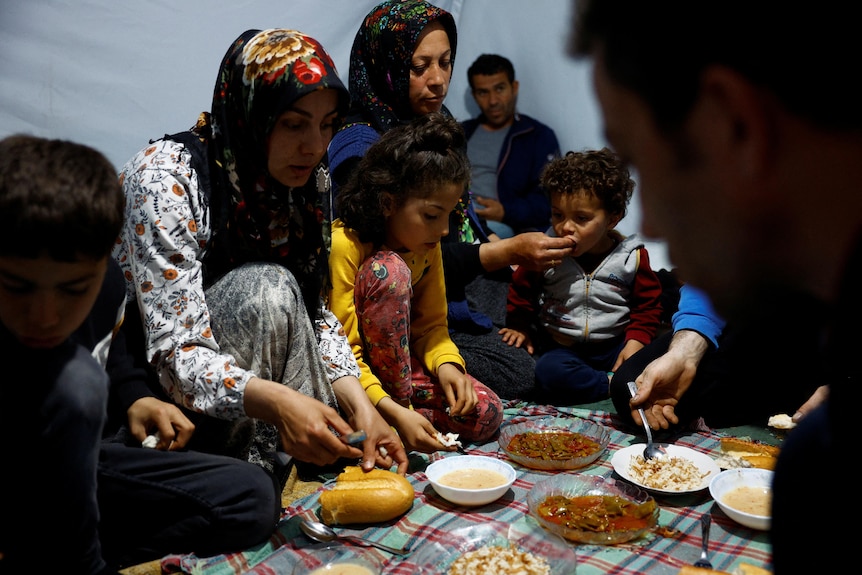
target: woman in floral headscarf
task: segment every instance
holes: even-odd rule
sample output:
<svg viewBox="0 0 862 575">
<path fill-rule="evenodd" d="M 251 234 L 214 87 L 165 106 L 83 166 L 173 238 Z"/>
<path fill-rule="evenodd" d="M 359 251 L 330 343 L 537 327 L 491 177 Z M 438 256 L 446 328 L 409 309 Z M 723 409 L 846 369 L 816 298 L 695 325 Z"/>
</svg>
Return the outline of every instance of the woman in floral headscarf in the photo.
<svg viewBox="0 0 862 575">
<path fill-rule="evenodd" d="M 283 453 L 316 465 L 329 465 L 341 458 L 363 458 L 363 468 L 398 465 L 399 472 L 406 473 L 407 457 L 399 439 L 374 408 L 358 382 L 358 367 L 339 323 L 322 303 L 328 274 L 328 169 L 323 161 L 328 143 L 347 110 L 347 94 L 329 55 L 316 40 L 294 30 L 247 30 L 234 41 L 223 58 L 215 87 L 211 112 L 202 114 L 191 131 L 166 136 L 144 148 L 125 165 L 120 176 L 127 196 L 125 227 L 113 254 L 125 271 L 130 304 L 147 362 L 157 370 L 164 392 L 194 414 L 197 431 L 189 447 L 246 458 L 286 479 Z M 368 435 L 361 449 L 348 446 L 337 437 L 362 428 Z M 340 405 L 349 422 L 336 410 Z"/>
</svg>

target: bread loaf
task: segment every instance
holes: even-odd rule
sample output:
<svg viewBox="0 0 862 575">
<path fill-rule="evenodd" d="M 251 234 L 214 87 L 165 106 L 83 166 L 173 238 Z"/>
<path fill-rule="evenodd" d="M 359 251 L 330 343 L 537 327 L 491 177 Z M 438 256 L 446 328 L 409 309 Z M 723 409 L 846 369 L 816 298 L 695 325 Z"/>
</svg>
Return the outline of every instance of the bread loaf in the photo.
<svg viewBox="0 0 862 575">
<path fill-rule="evenodd" d="M 333 487 L 320 494 L 321 520 L 328 525 L 384 522 L 399 516 L 411 508 L 414 500 L 414 489 L 405 477 L 388 470 L 376 469 L 366 472 L 357 466 L 345 467 L 344 472 L 338 475 Z"/>
<path fill-rule="evenodd" d="M 720 440 L 722 454 L 729 457 L 745 460 L 749 465 L 748 466 L 771 470 L 774 469 L 777 458 L 780 451 L 779 447 L 734 437 L 725 437 Z"/>
<path fill-rule="evenodd" d="M 771 571 L 753 565 L 748 563 L 740 563 L 731 573 L 687 565 L 680 568 L 677 575 L 771 575 Z"/>
</svg>

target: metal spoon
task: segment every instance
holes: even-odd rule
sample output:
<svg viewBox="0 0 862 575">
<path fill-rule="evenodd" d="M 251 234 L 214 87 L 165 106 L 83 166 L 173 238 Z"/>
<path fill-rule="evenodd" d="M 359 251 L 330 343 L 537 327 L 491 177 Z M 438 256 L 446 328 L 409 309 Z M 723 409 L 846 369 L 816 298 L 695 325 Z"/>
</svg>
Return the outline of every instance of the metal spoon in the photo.
<svg viewBox="0 0 862 575">
<path fill-rule="evenodd" d="M 662 450 L 654 445 L 650 428 L 642 408 L 638 408 L 638 412 L 641 418 L 646 434 L 647 440 L 647 444 L 644 450 L 643 455 L 644 459 L 648 460 L 659 457 L 662 453 Z M 634 397 L 637 393 L 637 384 L 633 381 L 629 381 L 627 384 L 631 396 Z"/>
<path fill-rule="evenodd" d="M 303 519 L 300 525 L 301 529 L 307 536 L 316 541 L 321 542 L 329 542 L 337 539 L 349 541 L 363 545 L 370 545 L 388 552 L 399 555 L 406 555 L 411 552 L 406 549 L 398 549 L 373 541 L 354 536 L 346 535 L 340 535 L 328 526 L 319 522 L 307 519 Z"/>
</svg>

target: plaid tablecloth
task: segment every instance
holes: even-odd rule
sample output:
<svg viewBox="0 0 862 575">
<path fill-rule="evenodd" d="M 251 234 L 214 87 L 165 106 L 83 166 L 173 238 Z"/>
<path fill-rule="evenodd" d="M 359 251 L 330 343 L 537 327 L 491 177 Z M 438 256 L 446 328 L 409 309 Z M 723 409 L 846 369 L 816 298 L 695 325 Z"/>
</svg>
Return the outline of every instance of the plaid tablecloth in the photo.
<svg viewBox="0 0 862 575">
<path fill-rule="evenodd" d="M 655 497 L 660 507 L 659 528 L 634 542 L 612 546 L 572 544 L 577 552 L 577 575 L 618 574 L 623 575 L 646 574 L 676 575 L 681 566 L 693 563 L 700 555 L 701 537 L 699 519 L 703 513 L 711 512 L 713 517 L 710 541 L 710 557 L 715 569 L 731 572 L 741 561 L 771 569 L 771 549 L 766 532 L 752 530 L 735 523 L 716 506 L 706 490 L 693 494 Z M 494 520 L 510 523 L 531 522 L 525 497 L 534 483 L 551 472 L 527 469 L 513 462 L 518 475 L 509 493 L 495 503 L 475 508 L 458 507 L 436 496 L 423 471 L 431 457 L 424 456 L 411 458 L 411 472 L 407 475 L 417 494 L 413 507 L 407 514 L 387 524 L 364 528 L 337 527 L 338 532 L 356 535 L 397 547 L 417 548 L 427 541 L 445 542 L 450 531 L 476 523 Z M 319 491 L 298 500 L 286 510 L 275 534 L 268 542 L 240 553 L 203 558 L 192 555 L 168 556 L 160 563 L 164 572 L 216 575 L 232 575 L 242 573 L 271 574 L 289 574 L 302 548 L 313 544 L 298 530 L 301 517 L 317 518 Z M 618 449 L 644 440 L 625 431 L 616 416 L 605 412 L 573 408 L 559 408 L 513 402 L 506 407 L 506 421 L 546 415 L 558 415 L 587 418 L 607 426 L 611 431 L 611 441 L 606 452 L 593 465 L 565 473 L 585 473 L 616 477 L 610 462 L 611 455 Z M 707 454 L 718 455 L 720 434 L 707 430 L 690 430 L 674 437 L 673 442 Z M 372 549 L 384 563 L 385 575 L 415 575 L 416 569 L 408 557 L 398 557 Z M 495 441 L 482 446 L 468 447 L 468 453 L 507 458 Z M 432 457 L 459 455 L 441 452 Z M 320 490 L 330 487 L 327 482 Z"/>
</svg>

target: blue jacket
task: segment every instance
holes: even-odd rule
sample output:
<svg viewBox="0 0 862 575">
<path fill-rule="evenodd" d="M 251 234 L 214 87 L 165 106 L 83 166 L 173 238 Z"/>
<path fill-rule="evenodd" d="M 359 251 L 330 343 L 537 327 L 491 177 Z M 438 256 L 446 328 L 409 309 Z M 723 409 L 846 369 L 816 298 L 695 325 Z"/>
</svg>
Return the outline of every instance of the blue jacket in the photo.
<svg viewBox="0 0 862 575">
<path fill-rule="evenodd" d="M 711 301 L 705 292 L 689 284 L 683 284 L 680 288 L 680 296 L 678 310 L 672 315 L 672 326 L 674 332 L 686 329 L 698 332 L 710 341 L 714 347 L 718 347 L 718 339 L 727 322 L 713 309 Z"/>
<path fill-rule="evenodd" d="M 550 223 L 550 205 L 549 200 L 540 185 L 541 172 L 549 161 L 560 156 L 559 144 L 554 131 L 546 125 L 526 115 L 516 113 L 514 121 L 508 131 L 499 156 L 497 172 L 497 192 L 499 200 L 504 206 L 505 212 L 503 222 L 513 228 L 516 233 L 527 231 L 544 231 Z M 482 116 L 461 122 L 468 140 L 482 121 Z"/>
</svg>

